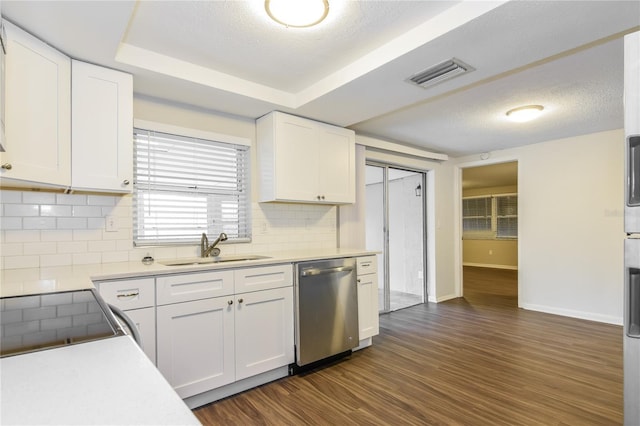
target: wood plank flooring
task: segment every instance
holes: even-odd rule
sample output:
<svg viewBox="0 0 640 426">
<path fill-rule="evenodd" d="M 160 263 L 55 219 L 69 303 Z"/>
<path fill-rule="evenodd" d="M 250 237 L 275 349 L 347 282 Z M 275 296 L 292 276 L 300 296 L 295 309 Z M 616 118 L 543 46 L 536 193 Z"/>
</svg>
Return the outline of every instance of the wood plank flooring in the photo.
<svg viewBox="0 0 640 426">
<path fill-rule="evenodd" d="M 465 267 L 465 297 L 438 304 L 424 304 L 380 316 L 380 335 L 374 338 L 374 346 L 355 353 L 348 359 L 306 374 L 285 378 L 195 410 L 196 415 L 204 425 L 577 425 L 622 425 L 622 327 L 517 309 L 515 271 Z"/>
</svg>

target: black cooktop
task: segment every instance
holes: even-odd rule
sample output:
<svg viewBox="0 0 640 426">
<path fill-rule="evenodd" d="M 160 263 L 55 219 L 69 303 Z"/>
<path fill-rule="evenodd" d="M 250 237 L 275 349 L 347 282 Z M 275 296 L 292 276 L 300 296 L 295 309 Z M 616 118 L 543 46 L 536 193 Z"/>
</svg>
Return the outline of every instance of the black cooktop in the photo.
<svg viewBox="0 0 640 426">
<path fill-rule="evenodd" d="M 72 291 L 0 298 L 1 331 L 0 336 L 0 356 L 4 357 L 34 351 L 53 348 L 121 335 L 125 334 L 106 304 L 94 289 Z"/>
</svg>

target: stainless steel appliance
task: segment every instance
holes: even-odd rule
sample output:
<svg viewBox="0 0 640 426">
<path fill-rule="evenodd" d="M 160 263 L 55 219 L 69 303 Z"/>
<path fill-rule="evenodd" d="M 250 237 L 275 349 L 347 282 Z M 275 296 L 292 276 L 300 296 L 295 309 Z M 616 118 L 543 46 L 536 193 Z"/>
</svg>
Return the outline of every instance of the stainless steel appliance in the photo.
<svg viewBox="0 0 640 426">
<path fill-rule="evenodd" d="M 627 235 L 625 242 L 624 331 L 624 424 L 628 426 L 640 426 L 640 31 L 625 36 L 625 71 L 624 78 L 625 90 L 624 94 L 625 136 L 625 231 Z"/>
<path fill-rule="evenodd" d="M 0 347 L 0 356 L 3 357 L 106 338 L 120 336 L 127 334 L 106 304 L 94 288 L 56 293 L 48 293 L 0 298 L 0 313 L 2 317 Z"/>
<path fill-rule="evenodd" d="M 296 363 L 298 367 L 306 366 L 310 367 L 321 361 L 350 353 L 359 343 L 357 284 L 356 279 L 356 261 L 353 257 L 318 261 L 304 262 L 296 264 L 296 280 L 295 287 L 296 301 L 295 305 Z"/>
<path fill-rule="evenodd" d="M 5 118 L 6 114 L 5 101 L 5 77 L 6 73 L 5 62 L 6 61 L 5 57 L 7 52 L 7 44 L 8 42 L 3 21 L 0 15 L 0 152 L 5 152 Z"/>
</svg>

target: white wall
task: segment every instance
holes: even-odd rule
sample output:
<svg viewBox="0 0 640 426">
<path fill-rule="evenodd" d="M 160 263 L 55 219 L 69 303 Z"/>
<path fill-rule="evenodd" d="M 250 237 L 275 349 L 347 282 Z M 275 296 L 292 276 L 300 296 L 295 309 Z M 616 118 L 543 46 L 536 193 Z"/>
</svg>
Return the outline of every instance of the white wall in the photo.
<svg viewBox="0 0 640 426">
<path fill-rule="evenodd" d="M 460 168 L 518 159 L 519 225 L 519 305 L 523 308 L 618 324 L 622 324 L 623 294 L 623 168 L 624 156 L 623 147 L 624 135 L 622 129 L 541 143 L 514 149 L 492 152 L 488 161 L 481 161 L 475 156 L 460 158 L 448 163 L 454 175 L 459 174 Z M 460 253 L 460 239 L 455 238 L 456 255 Z M 456 200 L 456 221 L 459 221 L 459 200 Z"/>
<path fill-rule="evenodd" d="M 198 245 L 148 248 L 134 248 L 132 236 L 132 196 L 93 194 L 68 194 L 1 189 L 0 193 L 0 268 L 9 269 L 32 267 L 43 267 L 141 260 L 147 253 L 158 259 L 198 256 Z M 290 204 L 260 204 L 256 202 L 259 179 L 255 154 L 255 124 L 253 120 L 215 113 L 193 107 L 173 105 L 145 98 L 134 98 L 134 118 L 247 138 L 252 141 L 252 215 L 253 239 L 251 243 L 221 245 L 223 254 L 258 253 L 270 251 L 337 247 L 337 208 L 333 206 Z M 107 215 L 115 216 L 118 224 L 117 232 L 105 232 L 105 219 Z"/>
</svg>

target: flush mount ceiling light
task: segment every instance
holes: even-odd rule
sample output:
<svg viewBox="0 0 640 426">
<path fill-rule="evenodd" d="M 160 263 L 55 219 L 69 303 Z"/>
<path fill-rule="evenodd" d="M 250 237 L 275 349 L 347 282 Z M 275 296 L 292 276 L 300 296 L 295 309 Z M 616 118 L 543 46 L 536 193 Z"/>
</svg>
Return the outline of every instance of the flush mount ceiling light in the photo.
<svg viewBox="0 0 640 426">
<path fill-rule="evenodd" d="M 268 15 L 275 21 L 287 27 L 300 28 L 310 27 L 318 24 L 325 19 L 329 11 L 329 5 L 328 0 L 265 0 L 265 9 Z"/>
<path fill-rule="evenodd" d="M 511 120 L 515 122 L 525 122 L 530 121 L 538 117 L 542 114 L 544 107 L 540 105 L 528 105 L 509 110 L 506 112 L 506 116 Z"/>
</svg>

